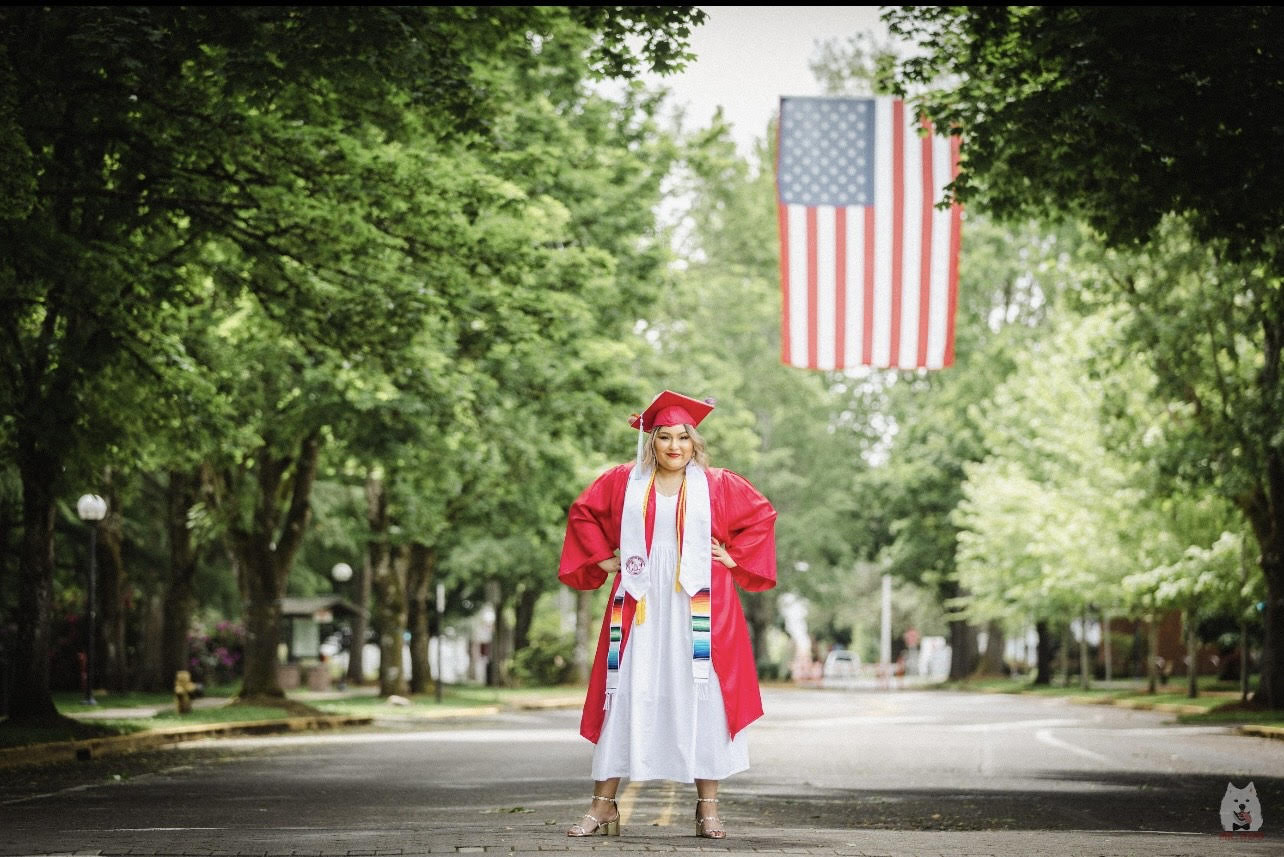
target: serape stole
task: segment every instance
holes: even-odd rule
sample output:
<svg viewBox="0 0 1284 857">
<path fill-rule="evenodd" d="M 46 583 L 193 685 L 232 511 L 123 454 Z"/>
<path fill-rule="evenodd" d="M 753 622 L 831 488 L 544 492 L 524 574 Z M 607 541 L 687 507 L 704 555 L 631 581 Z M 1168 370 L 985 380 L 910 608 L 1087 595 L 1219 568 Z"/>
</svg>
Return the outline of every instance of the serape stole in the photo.
<svg viewBox="0 0 1284 857">
<path fill-rule="evenodd" d="M 706 692 L 711 668 L 711 588 L 706 585 L 691 594 L 692 662 L 692 677 L 700 688 L 702 697 Z M 623 579 L 612 601 L 610 619 L 605 708 L 609 709 L 612 697 L 619 686 L 619 669 L 622 650 L 624 601 L 627 593 Z M 678 493 L 676 516 L 677 539 L 678 547 L 675 574 L 675 591 L 685 591 L 681 581 L 682 551 L 686 535 L 687 480 L 685 476 Z M 652 472 L 637 511 L 644 525 L 656 474 Z M 636 599 L 634 623 L 640 625 L 646 622 L 646 595 Z M 704 481 L 704 487 L 697 495 L 708 505 L 707 477 L 700 470 L 697 477 Z M 709 520 L 707 508 L 700 517 L 704 522 Z M 632 510 L 626 507 L 624 514 L 628 516 Z"/>
</svg>

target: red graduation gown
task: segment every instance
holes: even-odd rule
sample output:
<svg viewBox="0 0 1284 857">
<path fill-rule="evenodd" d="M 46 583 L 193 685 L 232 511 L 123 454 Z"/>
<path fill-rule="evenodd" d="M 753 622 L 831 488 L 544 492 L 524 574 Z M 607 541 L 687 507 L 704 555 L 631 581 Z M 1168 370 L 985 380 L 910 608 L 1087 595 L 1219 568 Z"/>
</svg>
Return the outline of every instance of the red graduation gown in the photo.
<svg viewBox="0 0 1284 857">
<path fill-rule="evenodd" d="M 725 545 L 736 566 L 729 569 L 714 558 L 711 571 L 711 662 L 721 685 L 730 735 L 734 736 L 763 713 L 753 653 L 743 612 L 735 586 L 753 592 L 771 589 L 776 583 L 774 524 L 776 513 L 768 501 L 745 478 L 723 468 L 708 468 L 712 537 Z M 573 588 L 590 591 L 603 585 L 608 574 L 596 564 L 612 556 L 619 547 L 625 491 L 632 464 L 614 466 L 592 483 L 570 507 L 558 578 Z M 611 599 L 608 599 L 581 720 L 581 735 L 596 744 L 603 727 Z M 621 656 L 626 652 L 636 601 L 626 593 L 623 612 Z M 646 534 L 648 551 L 653 537 L 656 502 L 653 495 L 647 506 Z M 621 582 L 617 573 L 610 592 L 612 600 Z"/>
</svg>

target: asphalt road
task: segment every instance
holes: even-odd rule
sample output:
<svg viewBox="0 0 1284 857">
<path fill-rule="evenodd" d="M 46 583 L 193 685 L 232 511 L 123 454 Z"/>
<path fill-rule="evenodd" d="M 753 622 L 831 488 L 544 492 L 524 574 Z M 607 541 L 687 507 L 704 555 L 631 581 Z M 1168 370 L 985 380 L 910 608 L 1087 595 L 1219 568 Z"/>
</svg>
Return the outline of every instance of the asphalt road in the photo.
<svg viewBox="0 0 1284 857">
<path fill-rule="evenodd" d="M 1030 697 L 915 691 L 767 691 L 767 716 L 750 728 L 752 770 L 724 782 L 721 810 L 730 835 L 722 844 L 692 837 L 693 788 L 668 782 L 627 784 L 621 790 L 624 837 L 568 840 L 563 832 L 588 803 L 591 746 L 576 735 L 578 711 L 525 712 L 423 725 L 389 723 L 368 730 L 223 740 L 70 766 L 7 772 L 0 785 L 0 854 L 326 855 L 682 851 L 699 848 L 724 853 L 1099 855 L 1284 854 L 1284 742 L 1231 735 L 1225 728 L 1175 726 L 1168 715 Z M 1252 781 L 1261 800 L 1262 838 L 1223 838 L 1218 808 L 1229 781 L 1240 787 Z"/>
</svg>

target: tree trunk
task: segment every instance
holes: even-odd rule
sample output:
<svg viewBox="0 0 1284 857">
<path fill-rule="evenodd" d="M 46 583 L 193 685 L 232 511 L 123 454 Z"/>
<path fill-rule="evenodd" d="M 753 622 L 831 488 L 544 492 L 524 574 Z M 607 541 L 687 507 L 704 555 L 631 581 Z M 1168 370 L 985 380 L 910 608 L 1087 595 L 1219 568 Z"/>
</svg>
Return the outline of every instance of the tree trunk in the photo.
<svg viewBox="0 0 1284 857">
<path fill-rule="evenodd" d="M 1072 635 L 1070 622 L 1067 621 L 1062 624 L 1059 652 L 1059 670 L 1062 687 L 1069 687 L 1069 648 Z"/>
<path fill-rule="evenodd" d="M 1277 540 L 1268 550 L 1259 533 L 1259 543 L 1263 544 L 1262 557 L 1262 567 L 1267 586 L 1264 621 L 1265 633 L 1260 664 L 1260 676 L 1257 690 L 1252 699 L 1272 709 L 1284 709 L 1284 551 Z M 1284 518 L 1284 509 L 1279 509 L 1279 515 Z M 1284 503 L 1284 489 L 1279 496 Z M 1280 540 L 1284 540 L 1284 532 L 1280 532 Z M 1279 524 L 1284 530 L 1284 521 Z"/>
<path fill-rule="evenodd" d="M 487 668 L 487 685 L 495 687 L 508 687 L 508 661 L 511 654 L 511 633 L 506 613 L 506 596 L 499 581 L 491 581 L 487 586 L 487 597 L 492 605 L 495 615 L 489 662 Z"/>
<path fill-rule="evenodd" d="M 164 596 L 157 591 L 143 595 L 140 622 L 140 655 L 135 684 L 137 689 L 150 692 L 167 691 L 172 686 L 173 672 L 167 670 L 164 664 L 165 645 L 164 635 L 167 618 Z M 164 678 L 168 673 L 169 681 Z"/>
<path fill-rule="evenodd" d="M 410 691 L 417 694 L 430 692 L 431 670 L 429 655 L 430 621 L 432 614 L 432 592 L 435 562 L 434 550 L 421 543 L 413 543 L 411 549 L 407 585 L 409 593 L 408 615 L 411 638 L 410 648 L 411 662 Z"/>
<path fill-rule="evenodd" d="M 407 603 L 408 551 L 403 547 L 393 550 L 388 543 L 389 521 L 387 490 L 382 476 L 371 471 L 366 480 L 367 520 L 369 531 L 367 541 L 367 564 L 372 579 L 374 610 L 373 618 L 379 634 L 380 665 L 379 672 L 380 696 L 403 695 L 409 692 L 403 661 L 404 636 L 407 620 Z"/>
<path fill-rule="evenodd" d="M 1004 661 L 1005 635 L 1001 624 L 997 621 L 992 620 L 987 623 L 987 638 L 985 650 L 981 660 L 979 672 L 983 675 L 995 676 L 1004 674 Z"/>
<path fill-rule="evenodd" d="M 13 685 L 10 689 L 9 723 L 37 723 L 61 720 L 52 698 L 49 674 L 54 563 L 54 530 L 55 508 L 53 487 L 60 468 L 54 458 L 32 448 L 32 444 L 20 441 L 18 464 L 23 494 L 23 523 L 19 562 L 18 601 L 15 617 L 18 628 L 14 649 Z"/>
<path fill-rule="evenodd" d="M 167 527 L 169 546 L 169 565 L 164 597 L 164 607 L 160 659 L 161 686 L 171 685 L 178 670 L 190 670 L 188 636 L 195 604 L 194 585 L 197 568 L 196 552 L 192 543 L 188 514 L 198 498 L 200 479 L 197 474 L 170 471 L 167 495 Z"/>
<path fill-rule="evenodd" d="M 252 471 L 256 484 L 257 505 L 248 530 L 235 526 L 229 531 L 230 551 L 244 602 L 246 622 L 245 671 L 240 697 L 284 698 L 277 671 L 281 618 L 281 599 L 285 594 L 287 577 L 311 516 L 309 497 L 315 478 L 321 443 L 315 430 L 300 441 L 298 452 L 293 458 L 273 456 L 270 443 L 260 450 Z M 280 507 L 280 498 L 289 495 L 289 504 L 283 511 Z"/>
<path fill-rule="evenodd" d="M 1158 689 L 1158 671 L 1159 667 L 1157 662 L 1158 650 L 1158 619 L 1157 612 L 1153 610 L 1147 615 L 1147 649 L 1146 653 L 1148 694 L 1156 694 Z"/>
<path fill-rule="evenodd" d="M 130 588 L 123 556 L 123 537 L 119 495 L 114 489 L 111 469 L 107 468 L 104 477 L 108 514 L 99 525 L 98 561 L 100 593 L 99 604 L 102 617 L 101 632 L 103 663 L 100 675 L 103 685 L 118 693 L 126 691 L 129 683 L 129 667 L 126 644 L 126 637 Z"/>
<path fill-rule="evenodd" d="M 380 644 L 380 696 L 404 695 L 410 692 L 404 654 L 408 607 L 407 600 L 407 582 L 409 563 L 409 549 L 405 545 L 385 550 L 382 564 L 374 566 L 376 614 Z"/>
<path fill-rule="evenodd" d="M 592 592 L 576 590 L 576 612 L 574 662 L 575 681 L 579 684 L 588 684 L 593 660 L 593 653 L 590 649 L 592 638 L 591 616 Z"/>
<path fill-rule="evenodd" d="M 1038 620 L 1035 625 L 1037 638 L 1036 647 L 1036 673 L 1034 681 L 1035 685 L 1051 685 L 1052 642 L 1050 629 L 1047 620 Z"/>
<path fill-rule="evenodd" d="M 949 631 L 951 650 L 951 661 L 949 679 L 958 681 L 967 679 L 974 671 L 977 661 L 977 636 L 975 628 L 964 620 L 957 619 L 949 621 Z"/>
<path fill-rule="evenodd" d="M 1265 442 L 1265 464 L 1261 487 L 1241 505 L 1251 523 L 1261 552 L 1260 562 L 1267 588 L 1263 620 L 1264 632 L 1259 682 L 1253 701 L 1275 710 L 1284 709 L 1284 453 L 1276 442 Z M 1278 401 L 1281 385 L 1280 371 L 1284 363 L 1284 325 L 1281 314 L 1280 293 L 1276 288 L 1272 311 L 1263 315 L 1264 349 L 1263 360 L 1256 379 L 1263 401 Z"/>
<path fill-rule="evenodd" d="M 367 557 L 354 572 L 354 589 L 356 606 L 362 609 L 352 619 L 352 640 L 350 646 L 347 681 L 355 686 L 365 682 L 364 663 L 364 650 L 369 627 L 369 612 L 371 608 L 372 576 Z"/>
<path fill-rule="evenodd" d="M 533 621 L 535 607 L 542 592 L 537 586 L 527 585 L 522 588 L 515 605 L 515 619 L 513 629 L 513 653 L 519 652 L 529 645 L 530 628 Z"/>
<path fill-rule="evenodd" d="M 748 598 L 742 599 L 758 676 L 762 678 L 775 676 L 776 665 L 771 662 L 767 648 L 767 632 L 774 618 L 774 594 L 769 592 L 752 593 Z"/>
<path fill-rule="evenodd" d="M 948 624 L 948 631 L 951 656 L 949 679 L 953 681 L 964 681 L 976 670 L 978 657 L 976 629 L 961 618 L 952 618 Z M 946 581 L 938 587 L 943 604 L 966 594 L 956 581 Z"/>
<path fill-rule="evenodd" d="M 1248 698 L 1249 668 L 1248 630 L 1247 619 L 1241 604 L 1239 619 L 1239 677 L 1241 702 L 1247 702 Z M 1241 588 L 1246 588 L 1249 572 L 1247 559 L 1248 539 L 1244 538 L 1241 544 L 1242 548 L 1240 554 Z"/>
<path fill-rule="evenodd" d="M 1102 636 L 1104 671 L 1104 677 L 1106 682 L 1112 681 L 1113 677 L 1113 654 L 1111 636 L 1111 616 L 1109 611 L 1103 611 L 1102 618 Z"/>
<path fill-rule="evenodd" d="M 1239 668 L 1240 672 L 1239 679 L 1241 702 L 1248 701 L 1249 667 L 1248 632 L 1247 620 L 1241 615 L 1239 626 L 1239 647 L 1240 659 Z"/>
<path fill-rule="evenodd" d="M 280 685 L 278 671 L 281 617 L 281 598 L 285 595 L 284 578 L 279 573 L 268 544 L 259 543 L 253 547 L 247 546 L 238 557 L 238 576 L 241 580 L 246 622 L 245 669 L 240 697 L 244 698 L 263 697 L 284 697 L 284 691 Z"/>
<path fill-rule="evenodd" d="M 1189 608 L 1183 611 L 1183 620 L 1185 628 L 1185 643 L 1187 662 L 1188 685 L 1187 696 L 1193 699 L 1198 697 L 1198 644 L 1194 611 Z"/>
<path fill-rule="evenodd" d="M 1090 688 L 1089 650 L 1087 636 L 1089 616 L 1086 608 L 1082 611 L 1080 620 L 1081 626 L 1079 641 L 1080 687 L 1086 691 Z"/>
</svg>

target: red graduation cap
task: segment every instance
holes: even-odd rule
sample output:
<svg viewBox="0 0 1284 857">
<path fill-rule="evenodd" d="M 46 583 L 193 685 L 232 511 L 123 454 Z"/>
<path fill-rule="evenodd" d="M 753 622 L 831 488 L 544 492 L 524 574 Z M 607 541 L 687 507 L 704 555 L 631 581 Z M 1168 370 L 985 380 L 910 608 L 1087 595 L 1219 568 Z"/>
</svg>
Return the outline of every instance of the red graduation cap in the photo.
<svg viewBox="0 0 1284 857">
<path fill-rule="evenodd" d="M 633 415 L 630 420 L 630 426 L 648 431 L 658 426 L 670 426 L 682 424 L 697 426 L 714 408 L 714 400 L 708 399 L 701 401 L 666 389 L 655 398 L 641 416 Z"/>
</svg>

